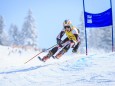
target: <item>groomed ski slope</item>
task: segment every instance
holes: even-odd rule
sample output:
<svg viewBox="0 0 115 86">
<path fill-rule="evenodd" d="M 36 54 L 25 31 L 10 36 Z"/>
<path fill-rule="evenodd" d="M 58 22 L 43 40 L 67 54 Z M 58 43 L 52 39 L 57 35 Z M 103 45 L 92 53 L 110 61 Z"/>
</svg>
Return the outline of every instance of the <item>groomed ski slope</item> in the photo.
<svg viewBox="0 0 115 86">
<path fill-rule="evenodd" d="M 26 61 L 36 54 L 38 53 L 38 51 L 30 50 L 27 51 L 19 49 L 8 47 L 6 47 L 0 46 L 0 86 L 115 86 L 115 52 L 111 53 L 104 53 L 88 55 L 89 56 L 73 54 L 67 56 L 66 54 L 61 58 L 57 60 L 52 58 L 50 59 L 45 63 L 41 62 L 36 58 L 29 62 L 30 63 L 24 64 L 25 60 Z M 46 54 L 44 53 L 43 53 L 42 56 Z"/>
</svg>

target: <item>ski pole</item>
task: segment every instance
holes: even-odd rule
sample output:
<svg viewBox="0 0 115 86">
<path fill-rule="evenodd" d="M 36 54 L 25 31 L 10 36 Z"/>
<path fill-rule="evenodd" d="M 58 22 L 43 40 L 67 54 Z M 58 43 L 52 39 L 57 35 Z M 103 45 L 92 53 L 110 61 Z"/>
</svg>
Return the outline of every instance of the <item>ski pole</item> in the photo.
<svg viewBox="0 0 115 86">
<path fill-rule="evenodd" d="M 44 51 L 42 51 L 31 58 L 24 63 L 25 65 L 27 63 L 37 56 L 46 51 L 56 46 L 57 44 L 49 48 Z"/>
</svg>

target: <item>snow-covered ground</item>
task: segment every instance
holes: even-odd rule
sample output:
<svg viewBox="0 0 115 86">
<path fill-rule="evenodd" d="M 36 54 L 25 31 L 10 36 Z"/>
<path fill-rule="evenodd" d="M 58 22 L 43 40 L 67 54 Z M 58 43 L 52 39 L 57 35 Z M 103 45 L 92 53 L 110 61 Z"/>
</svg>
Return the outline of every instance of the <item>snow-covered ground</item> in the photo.
<svg viewBox="0 0 115 86">
<path fill-rule="evenodd" d="M 0 46 L 0 86 L 115 86 L 115 52 L 111 53 L 107 53 L 107 54 L 99 52 L 101 53 L 99 54 L 94 54 L 86 56 L 84 55 L 79 55 L 75 54 L 66 56 L 66 54 L 61 58 L 57 60 L 58 59 L 50 59 L 45 63 L 41 62 L 36 58 L 35 58 L 26 64 L 24 64 L 25 62 L 33 56 L 37 54 L 38 52 L 33 50 L 29 50 L 27 51 L 19 49 L 13 49 L 9 47 L 6 47 Z M 43 53 L 42 56 L 46 54 L 44 53 Z"/>
</svg>

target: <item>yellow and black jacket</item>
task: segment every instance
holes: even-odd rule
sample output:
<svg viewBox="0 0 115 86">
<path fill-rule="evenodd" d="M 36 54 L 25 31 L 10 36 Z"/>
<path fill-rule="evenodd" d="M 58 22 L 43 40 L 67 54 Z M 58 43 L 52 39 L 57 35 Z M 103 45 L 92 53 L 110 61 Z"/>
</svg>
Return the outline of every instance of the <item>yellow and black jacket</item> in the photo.
<svg viewBox="0 0 115 86">
<path fill-rule="evenodd" d="M 73 26 L 69 32 L 64 29 L 62 29 L 62 30 L 58 36 L 57 35 L 57 39 L 61 39 L 62 38 L 65 33 L 66 35 L 67 36 L 69 40 L 76 41 L 77 42 L 78 41 L 79 29 L 77 29 L 77 28 Z"/>
</svg>

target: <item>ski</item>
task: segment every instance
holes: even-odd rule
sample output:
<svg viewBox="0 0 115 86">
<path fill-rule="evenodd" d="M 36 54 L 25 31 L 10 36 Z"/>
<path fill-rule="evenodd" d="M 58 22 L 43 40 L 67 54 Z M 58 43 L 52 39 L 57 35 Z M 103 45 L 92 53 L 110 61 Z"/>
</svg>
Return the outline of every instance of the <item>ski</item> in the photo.
<svg viewBox="0 0 115 86">
<path fill-rule="evenodd" d="M 39 55 L 38 58 L 40 61 L 43 61 L 41 57 Z"/>
<path fill-rule="evenodd" d="M 46 61 L 42 61 L 44 60 L 39 56 L 38 55 L 38 59 L 43 62 L 44 62 Z M 54 56 L 52 56 L 53 59 L 58 59 Z"/>
<path fill-rule="evenodd" d="M 54 56 L 51 57 L 54 59 L 56 59 L 56 57 Z"/>
</svg>

